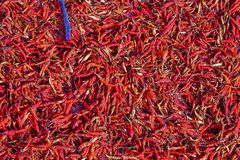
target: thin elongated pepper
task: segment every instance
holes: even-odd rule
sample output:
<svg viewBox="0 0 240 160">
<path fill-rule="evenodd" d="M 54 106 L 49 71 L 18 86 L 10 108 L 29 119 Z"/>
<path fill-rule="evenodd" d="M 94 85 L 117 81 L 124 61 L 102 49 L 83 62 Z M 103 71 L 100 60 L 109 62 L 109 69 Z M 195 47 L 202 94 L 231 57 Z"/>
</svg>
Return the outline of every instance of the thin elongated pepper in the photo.
<svg viewBox="0 0 240 160">
<path fill-rule="evenodd" d="M 65 34 L 66 40 L 71 40 L 71 28 L 70 23 L 68 19 L 68 15 L 66 9 L 64 0 L 60 0 L 61 7 L 63 15 L 65 30 Z"/>
</svg>

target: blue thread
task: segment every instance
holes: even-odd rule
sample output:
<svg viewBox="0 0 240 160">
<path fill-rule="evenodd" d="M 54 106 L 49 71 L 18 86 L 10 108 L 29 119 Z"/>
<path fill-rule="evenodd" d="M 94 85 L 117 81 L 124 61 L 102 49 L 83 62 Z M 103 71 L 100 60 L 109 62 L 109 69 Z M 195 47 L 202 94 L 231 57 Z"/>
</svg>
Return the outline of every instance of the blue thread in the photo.
<svg viewBox="0 0 240 160">
<path fill-rule="evenodd" d="M 62 10 L 64 22 L 65 30 L 65 34 L 66 40 L 71 40 L 71 28 L 70 23 L 68 19 L 68 16 L 65 5 L 64 0 L 60 0 L 60 2 Z"/>
</svg>

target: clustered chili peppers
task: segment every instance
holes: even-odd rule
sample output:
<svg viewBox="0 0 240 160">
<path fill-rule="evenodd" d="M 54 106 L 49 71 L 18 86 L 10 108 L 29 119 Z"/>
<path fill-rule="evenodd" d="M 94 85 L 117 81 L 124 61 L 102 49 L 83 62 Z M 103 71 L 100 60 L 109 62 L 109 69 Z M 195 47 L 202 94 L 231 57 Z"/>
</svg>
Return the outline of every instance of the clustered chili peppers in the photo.
<svg viewBox="0 0 240 160">
<path fill-rule="evenodd" d="M 240 155 L 239 144 L 240 108 L 240 0 L 171 0 L 167 1 L 161 0 L 65 0 L 67 10 L 72 29 L 71 41 L 65 41 L 63 21 L 59 1 L 55 0 L 2 0 L 0 6 L 0 159 L 114 159 L 127 159 L 131 160 L 158 159 L 178 160 L 193 159 L 237 159 Z"/>
</svg>

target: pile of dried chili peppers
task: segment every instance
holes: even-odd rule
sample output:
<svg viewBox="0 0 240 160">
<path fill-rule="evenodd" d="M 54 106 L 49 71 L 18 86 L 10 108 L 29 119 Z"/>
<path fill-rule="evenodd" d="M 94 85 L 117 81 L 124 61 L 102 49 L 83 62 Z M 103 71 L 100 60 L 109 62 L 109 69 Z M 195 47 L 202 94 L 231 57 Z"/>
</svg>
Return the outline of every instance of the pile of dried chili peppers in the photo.
<svg viewBox="0 0 240 160">
<path fill-rule="evenodd" d="M 0 0 L 0 159 L 7 160 L 14 159 L 23 160 L 54 159 L 75 160 L 80 159 L 99 160 L 146 160 L 150 159 L 163 160 L 219 160 L 230 159 L 235 160 L 240 157 L 240 37 L 240 0 L 65 0 L 66 9 L 71 27 L 71 32 L 65 33 L 61 5 L 58 0 Z"/>
</svg>

